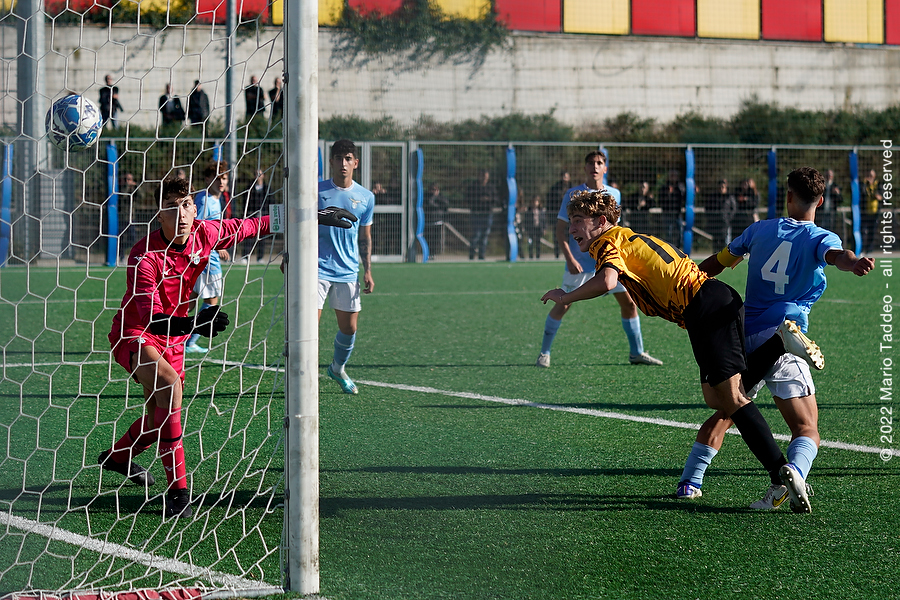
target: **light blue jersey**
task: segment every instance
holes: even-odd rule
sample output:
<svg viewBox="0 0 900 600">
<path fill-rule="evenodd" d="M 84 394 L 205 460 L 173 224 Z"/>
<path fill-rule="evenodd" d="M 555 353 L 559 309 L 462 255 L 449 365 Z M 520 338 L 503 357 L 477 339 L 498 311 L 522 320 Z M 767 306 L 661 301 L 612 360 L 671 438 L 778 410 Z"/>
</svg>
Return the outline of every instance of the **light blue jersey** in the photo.
<svg viewBox="0 0 900 600">
<path fill-rule="evenodd" d="M 223 215 L 220 197 L 212 195 L 206 190 L 200 190 L 195 196 L 194 200 L 197 210 L 197 219 L 204 220 L 221 220 Z M 209 262 L 205 272 L 211 275 L 221 275 L 222 271 L 219 254 L 216 250 L 210 253 Z"/>
<path fill-rule="evenodd" d="M 318 208 L 335 207 L 347 209 L 359 219 L 348 229 L 319 225 L 318 275 L 319 279 L 335 282 L 354 282 L 358 280 L 359 264 L 358 235 L 360 226 L 372 225 L 375 200 L 373 193 L 355 182 L 348 189 L 340 188 L 330 179 L 319 183 Z"/>
<path fill-rule="evenodd" d="M 588 252 L 582 252 L 570 233 L 568 236 L 568 244 L 571 251 L 577 262 L 581 265 L 584 272 L 592 272 L 596 270 L 596 261 L 592 258 Z M 569 223 L 569 217 L 567 212 L 567 208 L 571 198 L 575 193 L 583 191 L 600 191 L 590 188 L 586 183 L 566 190 L 558 215 L 558 219 Z M 611 187 L 601 188 L 614 197 L 618 206 L 621 206 L 621 194 L 619 190 Z"/>
<path fill-rule="evenodd" d="M 749 252 L 748 275 L 745 296 L 745 334 L 749 336 L 777 326 L 786 319 L 794 320 L 804 333 L 808 327 L 808 314 L 812 306 L 822 295 L 826 288 L 825 255 L 829 250 L 842 250 L 842 243 L 837 235 L 808 221 L 798 221 L 789 217 L 756 222 L 748 227 L 740 236 L 729 244 L 728 249 L 733 256 L 741 256 Z"/>
</svg>

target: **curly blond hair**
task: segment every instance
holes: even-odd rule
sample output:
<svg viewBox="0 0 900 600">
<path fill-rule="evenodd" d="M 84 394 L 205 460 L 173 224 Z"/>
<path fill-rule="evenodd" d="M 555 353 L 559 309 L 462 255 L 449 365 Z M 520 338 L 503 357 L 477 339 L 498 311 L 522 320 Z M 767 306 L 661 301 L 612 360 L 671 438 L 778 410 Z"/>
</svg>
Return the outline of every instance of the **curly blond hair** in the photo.
<svg viewBox="0 0 900 600">
<path fill-rule="evenodd" d="M 591 217 L 605 216 L 608 222 L 614 225 L 618 223 L 621 211 L 614 197 L 603 189 L 602 191 L 584 191 L 573 193 L 567 208 L 567 212 L 570 218 L 574 212 L 580 212 Z"/>
</svg>

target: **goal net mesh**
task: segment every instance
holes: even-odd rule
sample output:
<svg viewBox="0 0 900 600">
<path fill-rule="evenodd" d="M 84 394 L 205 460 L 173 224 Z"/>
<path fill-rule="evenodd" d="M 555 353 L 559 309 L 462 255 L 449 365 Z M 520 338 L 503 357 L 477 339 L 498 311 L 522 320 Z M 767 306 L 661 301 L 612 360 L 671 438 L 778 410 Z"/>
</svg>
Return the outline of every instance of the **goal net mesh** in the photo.
<svg viewBox="0 0 900 600">
<path fill-rule="evenodd" d="M 118 473 L 101 469 L 97 459 L 144 413 L 144 388 L 112 359 L 107 336 L 126 287 L 124 266 L 132 245 L 158 226 L 156 188 L 164 177 L 182 173 L 196 190 L 207 187 L 203 169 L 212 161 L 229 161 L 232 181 L 225 216 L 246 217 L 281 201 L 281 118 L 268 93 L 282 73 L 281 27 L 261 27 L 255 16 L 238 19 L 230 86 L 223 2 L 217 14 L 193 11 L 193 3 L 151 3 L 155 12 L 138 13 L 136 2 L 33 2 L 3 3 L 0 33 L 7 51 L 24 35 L 35 35 L 44 46 L 35 54 L 25 44 L 4 67 L 4 75 L 16 81 L 2 107 L 6 132 L 23 122 L 22 130 L 2 140 L 5 245 L 0 283 L 0 345 L 4 357 L 0 384 L 0 593 L 81 592 L 83 597 L 137 590 L 190 590 L 188 596 L 212 591 L 247 596 L 280 590 L 283 486 L 281 345 L 283 338 L 283 277 L 279 270 L 281 241 L 273 236 L 238 243 L 222 263 L 225 283 L 221 303 L 232 325 L 209 343 L 207 354 L 187 354 L 182 419 L 188 483 L 194 515 L 188 519 L 162 518 L 166 479 L 155 445 L 134 460 L 156 477 L 155 486 L 137 486 Z M 79 152 L 64 152 L 49 144 L 42 121 L 53 101 L 75 92 L 99 104 L 105 87 L 115 88 L 118 103 L 97 145 Z M 258 115 L 245 112 L 245 89 L 253 76 L 263 85 Z M 185 113 L 172 121 L 166 114 L 166 86 Z M 226 119 L 229 101 L 235 108 L 236 143 L 227 142 Z M 190 97 L 199 87 L 209 100 L 199 113 Z"/>
</svg>

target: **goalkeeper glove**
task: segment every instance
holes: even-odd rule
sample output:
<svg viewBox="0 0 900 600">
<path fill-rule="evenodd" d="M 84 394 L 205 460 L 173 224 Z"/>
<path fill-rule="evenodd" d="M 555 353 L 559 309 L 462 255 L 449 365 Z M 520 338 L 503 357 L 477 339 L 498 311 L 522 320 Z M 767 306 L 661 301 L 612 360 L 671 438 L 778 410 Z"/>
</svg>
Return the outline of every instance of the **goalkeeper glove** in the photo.
<svg viewBox="0 0 900 600">
<path fill-rule="evenodd" d="M 318 224 L 328 226 L 343 228 L 348 228 L 352 227 L 352 222 L 358 221 L 357 217 L 347 210 L 336 207 L 327 207 L 318 211 Z"/>
<path fill-rule="evenodd" d="M 228 315 L 220 310 L 220 306 L 211 306 L 197 313 L 196 317 L 179 317 L 158 313 L 154 315 L 148 330 L 155 335 L 170 336 L 181 336 L 196 333 L 205 337 L 215 337 L 230 324 Z"/>
</svg>

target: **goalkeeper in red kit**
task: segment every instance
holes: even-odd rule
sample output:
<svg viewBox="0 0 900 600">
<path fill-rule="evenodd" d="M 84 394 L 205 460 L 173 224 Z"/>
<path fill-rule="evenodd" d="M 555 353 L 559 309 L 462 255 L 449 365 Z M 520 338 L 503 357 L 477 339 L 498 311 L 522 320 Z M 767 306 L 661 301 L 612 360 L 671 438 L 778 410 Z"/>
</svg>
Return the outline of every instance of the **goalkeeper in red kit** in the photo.
<svg viewBox="0 0 900 600">
<path fill-rule="evenodd" d="M 215 305 L 189 317 L 191 290 L 206 266 L 211 252 L 231 247 L 247 238 L 269 234 L 269 217 L 245 219 L 198 220 L 188 180 L 172 177 L 164 180 L 159 188 L 160 209 L 158 219 L 161 228 L 134 244 L 128 259 L 126 292 L 114 318 L 109 336 L 113 357 L 144 389 L 145 414 L 133 422 L 126 433 L 109 449 L 101 453 L 98 460 L 103 469 L 120 473 L 136 484 L 149 486 L 155 483 L 153 475 L 132 460 L 157 442 L 158 454 L 165 469 L 167 481 L 163 517 L 191 517 L 192 511 L 187 483 L 181 421 L 184 375 L 184 342 L 193 332 L 212 338 L 229 326 L 228 316 Z M 319 223 L 342 227 L 350 227 L 341 209 L 323 209 L 319 214 Z"/>
</svg>

